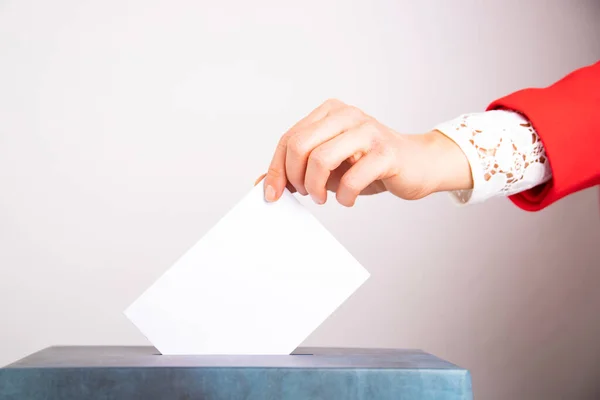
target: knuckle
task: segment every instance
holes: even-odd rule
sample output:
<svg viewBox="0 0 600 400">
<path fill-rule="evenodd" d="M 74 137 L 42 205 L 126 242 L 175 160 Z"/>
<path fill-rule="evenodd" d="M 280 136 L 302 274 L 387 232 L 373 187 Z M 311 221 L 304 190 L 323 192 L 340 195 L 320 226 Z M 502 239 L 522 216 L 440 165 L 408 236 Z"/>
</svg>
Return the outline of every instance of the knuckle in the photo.
<svg viewBox="0 0 600 400">
<path fill-rule="evenodd" d="M 367 121 L 361 125 L 361 134 L 366 136 L 370 141 L 371 148 L 375 148 L 379 146 L 381 141 L 380 134 L 379 136 L 377 128 L 372 121 Z"/>
<path fill-rule="evenodd" d="M 387 146 L 379 140 L 376 140 L 376 144 L 373 148 L 372 150 L 378 157 L 382 157 L 387 156 L 391 153 L 391 150 L 389 146 Z"/>
<path fill-rule="evenodd" d="M 387 161 L 391 161 L 395 159 L 395 153 L 392 147 L 388 146 L 384 144 L 377 144 L 379 145 L 375 146 L 374 150 L 379 157 Z"/>
<path fill-rule="evenodd" d="M 289 138 L 288 143 L 288 149 L 294 154 L 299 155 L 303 155 L 307 153 L 309 149 L 307 149 L 306 142 L 300 135 L 294 135 Z"/>
<path fill-rule="evenodd" d="M 362 125 L 364 130 L 376 140 L 379 140 L 379 132 L 380 132 L 378 123 L 374 120 L 372 119 L 368 119 Z"/>
<path fill-rule="evenodd" d="M 354 180 L 352 176 L 345 174 L 347 175 L 343 176 L 340 182 L 340 185 L 344 187 L 346 191 L 354 195 L 358 195 L 359 194 L 361 190 L 359 187 L 358 183 Z"/>
<path fill-rule="evenodd" d="M 287 140 L 283 140 L 283 139 L 278 142 L 276 150 L 277 152 L 281 152 L 285 154 L 285 153 L 287 149 Z"/>
<path fill-rule="evenodd" d="M 292 134 L 291 132 L 288 132 L 281 137 L 277 144 L 277 150 L 282 151 L 285 153 L 285 151 L 287 148 L 289 140 Z"/>
<path fill-rule="evenodd" d="M 283 171 L 280 170 L 280 169 L 273 167 L 269 167 L 267 174 L 267 177 L 269 177 L 272 179 L 278 179 L 283 175 Z"/>
<path fill-rule="evenodd" d="M 378 131 L 378 125 L 377 121 L 371 118 L 370 118 L 364 122 L 363 126 L 369 130 L 374 131 Z"/>
<path fill-rule="evenodd" d="M 309 162 L 310 162 L 320 169 L 323 169 L 328 167 L 328 157 L 326 152 L 322 150 L 317 149 L 312 152 L 311 153 L 309 157 Z"/>
<path fill-rule="evenodd" d="M 358 108 L 354 106 L 349 106 L 344 110 L 344 114 L 349 117 L 355 119 L 361 119 L 365 118 L 365 115 L 363 111 Z"/>
<path fill-rule="evenodd" d="M 322 105 L 330 109 L 333 108 L 335 108 L 343 105 L 343 102 L 335 98 L 328 98 Z"/>
</svg>

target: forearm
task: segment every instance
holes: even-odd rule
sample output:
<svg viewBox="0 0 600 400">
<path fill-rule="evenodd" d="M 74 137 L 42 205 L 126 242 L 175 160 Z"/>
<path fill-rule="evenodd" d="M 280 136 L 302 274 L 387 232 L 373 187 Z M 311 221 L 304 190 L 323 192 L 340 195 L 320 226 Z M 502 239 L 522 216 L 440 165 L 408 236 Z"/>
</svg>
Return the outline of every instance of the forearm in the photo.
<svg viewBox="0 0 600 400">
<path fill-rule="evenodd" d="M 473 179 L 471 171 L 470 163 L 463 150 L 450 138 L 438 130 L 434 130 L 422 136 L 428 151 L 429 166 L 432 183 L 435 192 L 449 192 L 463 190 L 469 190 L 473 188 Z"/>
<path fill-rule="evenodd" d="M 552 180 L 532 190 L 522 191 L 510 197 L 517 206 L 529 211 L 540 210 L 575 192 L 600 184 L 600 61 L 596 63 L 576 70 L 546 88 L 532 88 L 524 89 L 492 102 L 487 110 L 501 109 L 517 111 L 527 119 L 540 138 L 552 169 Z"/>
</svg>

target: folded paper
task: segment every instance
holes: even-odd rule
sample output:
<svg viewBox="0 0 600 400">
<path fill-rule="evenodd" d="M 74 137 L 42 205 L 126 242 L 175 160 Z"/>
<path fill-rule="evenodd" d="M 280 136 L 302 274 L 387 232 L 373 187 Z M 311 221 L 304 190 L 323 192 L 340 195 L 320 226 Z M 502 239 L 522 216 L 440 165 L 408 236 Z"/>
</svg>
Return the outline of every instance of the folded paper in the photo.
<svg viewBox="0 0 600 400">
<path fill-rule="evenodd" d="M 369 274 L 352 256 L 287 189 L 281 199 L 274 203 L 267 203 L 263 196 L 262 182 L 254 188 L 126 310 L 125 314 L 162 354 L 177 355 L 208 354 L 290 354 L 337 308 L 368 279 Z"/>
</svg>

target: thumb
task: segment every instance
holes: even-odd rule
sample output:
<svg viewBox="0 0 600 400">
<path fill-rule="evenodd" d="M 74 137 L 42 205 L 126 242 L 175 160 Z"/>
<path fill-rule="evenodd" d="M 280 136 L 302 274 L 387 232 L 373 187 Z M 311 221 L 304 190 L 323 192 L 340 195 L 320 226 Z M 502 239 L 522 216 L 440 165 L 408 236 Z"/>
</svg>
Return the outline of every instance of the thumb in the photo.
<svg viewBox="0 0 600 400">
<path fill-rule="evenodd" d="M 259 176 L 256 180 L 254 184 L 254 186 L 258 185 L 266 176 L 268 174 L 264 173 L 263 174 Z"/>
</svg>

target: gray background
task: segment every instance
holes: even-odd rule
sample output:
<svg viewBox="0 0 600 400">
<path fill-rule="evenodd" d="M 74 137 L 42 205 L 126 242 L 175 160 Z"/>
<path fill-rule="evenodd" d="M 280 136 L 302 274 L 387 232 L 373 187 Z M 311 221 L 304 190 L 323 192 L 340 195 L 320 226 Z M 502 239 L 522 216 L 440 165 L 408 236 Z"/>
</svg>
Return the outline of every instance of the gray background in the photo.
<svg viewBox="0 0 600 400">
<path fill-rule="evenodd" d="M 600 3 L 596 1 L 362 1 L 156 1 L 0 1 L 0 365 L 52 344 L 147 344 L 121 312 L 250 189 L 255 177 L 265 170 L 278 137 L 297 120 L 328 97 L 336 97 L 360 107 L 400 132 L 422 132 L 461 113 L 482 110 L 490 100 L 522 87 L 549 84 L 571 70 L 600 58 Z M 467 208 L 457 208 L 442 194 L 417 202 L 404 202 L 387 195 L 361 200 L 353 210 L 333 204 L 309 207 L 372 274 L 372 279 L 305 342 L 314 345 L 421 348 L 473 370 L 477 399 L 600 398 L 600 227 L 597 191 L 589 189 L 537 214 L 523 213 L 503 198 Z"/>
</svg>

